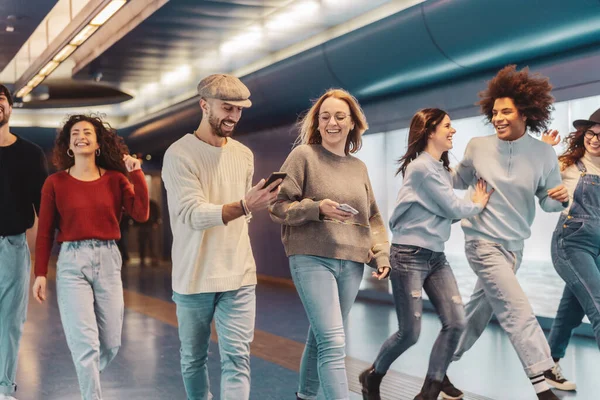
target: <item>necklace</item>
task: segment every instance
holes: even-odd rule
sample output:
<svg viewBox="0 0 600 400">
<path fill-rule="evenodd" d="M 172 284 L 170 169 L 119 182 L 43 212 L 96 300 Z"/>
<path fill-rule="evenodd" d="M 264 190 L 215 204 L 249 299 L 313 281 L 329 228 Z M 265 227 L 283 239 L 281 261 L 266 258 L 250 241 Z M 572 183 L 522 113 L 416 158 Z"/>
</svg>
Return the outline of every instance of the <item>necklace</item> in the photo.
<svg viewBox="0 0 600 400">
<path fill-rule="evenodd" d="M 220 146 L 216 146 L 210 143 L 209 143 L 203 139 L 199 137 L 198 133 L 197 135 L 197 130 L 195 130 L 194 129 L 193 134 L 198 140 L 202 141 L 202 142 L 214 147 L 222 147 Z M 228 139 L 226 138 L 224 138 L 225 142 L 224 144 L 226 144 L 228 141 Z"/>
</svg>

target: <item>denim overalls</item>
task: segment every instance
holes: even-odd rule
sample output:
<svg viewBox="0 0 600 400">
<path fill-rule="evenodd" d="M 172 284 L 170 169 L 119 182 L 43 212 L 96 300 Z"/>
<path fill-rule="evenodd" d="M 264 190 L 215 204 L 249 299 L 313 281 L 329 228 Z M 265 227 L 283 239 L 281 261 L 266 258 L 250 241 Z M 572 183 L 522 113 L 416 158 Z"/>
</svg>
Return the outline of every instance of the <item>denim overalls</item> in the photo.
<svg viewBox="0 0 600 400">
<path fill-rule="evenodd" d="M 552 244 L 552 258 L 556 271 L 566 283 L 564 291 L 549 339 L 553 358 L 563 358 L 571 336 L 572 330 L 581 324 L 583 317 L 587 315 L 592 325 L 596 340 L 600 348 L 600 186 L 600 176 L 587 174 L 586 169 L 582 162 L 578 160 L 577 165 L 581 175 L 573 195 L 573 201 L 568 215 L 562 214 L 553 235 Z"/>
</svg>

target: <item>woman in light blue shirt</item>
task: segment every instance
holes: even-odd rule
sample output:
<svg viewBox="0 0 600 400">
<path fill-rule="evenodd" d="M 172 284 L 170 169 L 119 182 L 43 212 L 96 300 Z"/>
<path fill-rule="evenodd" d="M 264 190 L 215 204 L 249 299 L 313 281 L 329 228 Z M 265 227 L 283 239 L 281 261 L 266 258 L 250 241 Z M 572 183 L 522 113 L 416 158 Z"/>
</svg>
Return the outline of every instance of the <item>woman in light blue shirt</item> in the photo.
<svg viewBox="0 0 600 400">
<path fill-rule="evenodd" d="M 407 153 L 399 160 L 400 167 L 397 173 L 402 175 L 404 179 L 390 223 L 393 234 L 391 254 L 391 281 L 400 329 L 384 343 L 372 367 L 361 373 L 360 378 L 364 400 L 379 400 L 379 384 L 392 363 L 417 341 L 420 333 L 422 310 L 422 290 L 425 290 L 437 311 L 442 323 L 442 329 L 432 349 L 427 376 L 421 391 L 414 400 L 437 400 L 446 378 L 446 372 L 465 324 L 464 309 L 455 278 L 444 254 L 444 243 L 449 239 L 452 221 L 479 214 L 485 207 L 493 190 L 488 193 L 486 182 L 479 181 L 471 200 L 458 198 L 454 192 L 447 151 L 453 147 L 452 138 L 456 132 L 447 113 L 441 109 L 429 108 L 416 112 L 410 124 Z M 444 393 L 451 398 L 461 398 L 463 393 Z"/>
</svg>

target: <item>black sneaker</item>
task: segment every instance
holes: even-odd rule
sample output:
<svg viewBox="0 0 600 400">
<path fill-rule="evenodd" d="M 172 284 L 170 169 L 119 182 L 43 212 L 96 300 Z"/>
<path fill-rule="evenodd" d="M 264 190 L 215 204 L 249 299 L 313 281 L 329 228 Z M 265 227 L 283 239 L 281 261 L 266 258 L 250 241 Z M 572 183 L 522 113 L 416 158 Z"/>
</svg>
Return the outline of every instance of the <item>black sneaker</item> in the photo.
<svg viewBox="0 0 600 400">
<path fill-rule="evenodd" d="M 558 398 L 550 389 L 545 391 L 544 391 L 537 394 L 538 398 L 538 400 L 560 400 L 559 396 Z"/>
<path fill-rule="evenodd" d="M 455 387 L 449 380 L 449 378 L 445 375 L 442 382 L 442 388 L 440 393 L 443 399 L 452 400 L 458 400 L 464 398 L 464 393 L 460 390 Z"/>
<path fill-rule="evenodd" d="M 576 384 L 568 380 L 563 376 L 561 368 L 558 362 L 554 367 L 543 374 L 547 383 L 557 389 L 565 391 L 576 391 Z"/>
</svg>

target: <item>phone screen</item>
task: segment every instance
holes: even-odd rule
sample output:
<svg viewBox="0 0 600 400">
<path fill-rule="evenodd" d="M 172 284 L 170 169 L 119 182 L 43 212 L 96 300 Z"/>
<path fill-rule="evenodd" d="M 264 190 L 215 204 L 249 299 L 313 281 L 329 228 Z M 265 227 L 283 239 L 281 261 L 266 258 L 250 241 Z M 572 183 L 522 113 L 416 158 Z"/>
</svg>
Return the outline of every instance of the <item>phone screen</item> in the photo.
<svg viewBox="0 0 600 400">
<path fill-rule="evenodd" d="M 275 172 L 270 175 L 265 184 L 263 187 L 263 189 L 265 188 L 275 181 L 279 179 L 285 179 L 285 178 L 287 175 L 287 173 L 283 172 Z M 276 188 L 272 189 L 275 190 Z"/>
</svg>

